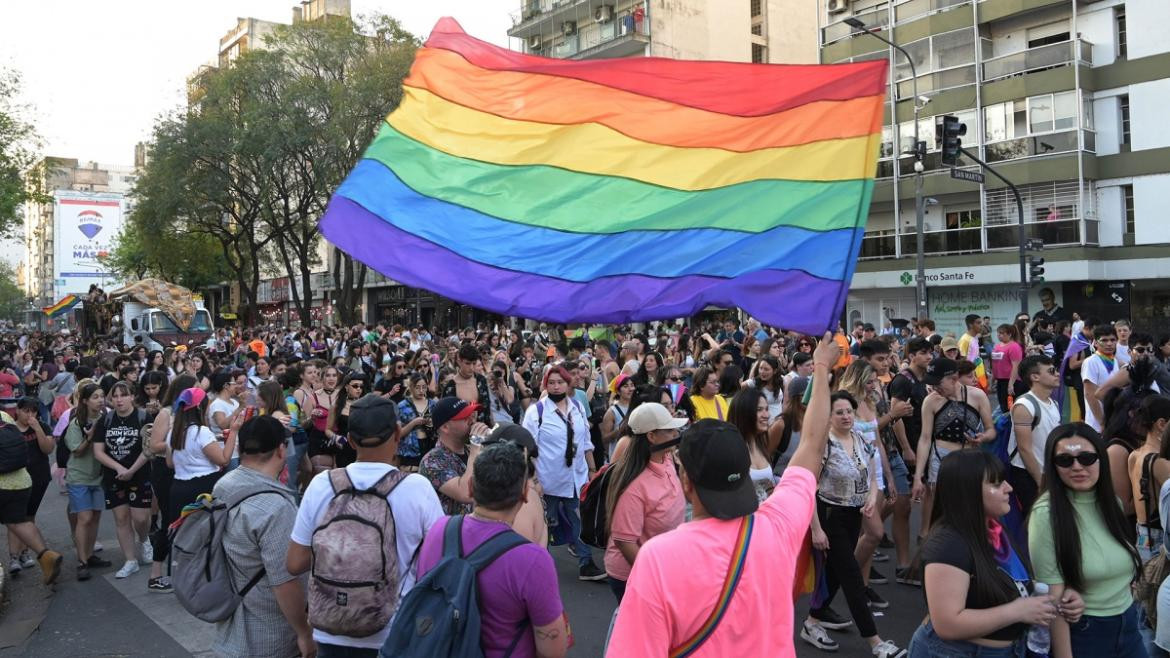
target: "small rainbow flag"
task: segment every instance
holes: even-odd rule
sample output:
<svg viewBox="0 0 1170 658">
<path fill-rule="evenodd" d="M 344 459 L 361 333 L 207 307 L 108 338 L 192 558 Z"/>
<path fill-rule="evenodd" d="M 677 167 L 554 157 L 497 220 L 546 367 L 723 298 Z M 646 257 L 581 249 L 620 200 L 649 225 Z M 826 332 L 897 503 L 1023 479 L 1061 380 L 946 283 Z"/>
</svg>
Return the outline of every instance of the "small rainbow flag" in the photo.
<svg viewBox="0 0 1170 658">
<path fill-rule="evenodd" d="M 453 19 L 443 18 L 417 55 L 398 108 L 389 115 L 362 159 L 337 190 L 320 225 L 329 241 L 392 279 L 498 313 L 558 322 L 614 323 L 688 316 L 711 304 L 740 307 L 766 323 L 814 334 L 836 324 L 855 266 L 873 187 L 887 78 L 885 61 L 835 65 L 775 65 L 640 58 L 574 61 L 541 58 L 499 48 L 466 35 Z"/>
<path fill-rule="evenodd" d="M 50 318 L 56 317 L 63 314 L 78 304 L 81 300 L 77 295 L 69 294 L 50 307 L 43 307 L 43 312 Z"/>
</svg>

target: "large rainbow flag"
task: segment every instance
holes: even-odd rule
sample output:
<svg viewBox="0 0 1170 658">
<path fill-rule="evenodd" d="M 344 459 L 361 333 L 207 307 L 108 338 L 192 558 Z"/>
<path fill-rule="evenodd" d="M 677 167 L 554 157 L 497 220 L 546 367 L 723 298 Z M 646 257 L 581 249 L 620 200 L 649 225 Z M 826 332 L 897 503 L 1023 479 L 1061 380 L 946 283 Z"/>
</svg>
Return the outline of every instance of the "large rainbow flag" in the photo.
<svg viewBox="0 0 1170 658">
<path fill-rule="evenodd" d="M 56 317 L 66 312 L 78 304 L 81 300 L 77 295 L 69 294 L 64 297 L 52 306 L 41 308 L 44 314 L 51 318 Z"/>
<path fill-rule="evenodd" d="M 887 78 L 885 61 L 838 65 L 769 65 L 640 58 L 572 62 L 531 56 L 496 47 L 466 35 L 453 19 L 443 18 L 416 57 L 399 107 L 389 115 L 362 159 L 336 192 L 321 223 L 322 233 L 338 247 L 392 279 L 498 313 L 558 322 L 615 323 L 688 316 L 710 304 L 741 307 L 763 322 L 815 334 L 836 325 L 855 266 L 873 186 Z"/>
</svg>

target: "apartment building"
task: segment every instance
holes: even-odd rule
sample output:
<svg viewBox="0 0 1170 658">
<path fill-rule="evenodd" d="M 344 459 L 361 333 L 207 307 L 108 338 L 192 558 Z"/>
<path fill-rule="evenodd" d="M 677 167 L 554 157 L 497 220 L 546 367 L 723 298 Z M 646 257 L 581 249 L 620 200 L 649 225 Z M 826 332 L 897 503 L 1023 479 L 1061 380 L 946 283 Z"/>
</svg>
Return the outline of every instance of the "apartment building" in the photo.
<svg viewBox="0 0 1170 658">
<path fill-rule="evenodd" d="M 521 0 L 521 8 L 512 14 L 513 26 L 508 32 L 524 52 L 555 58 L 588 59 L 634 56 L 653 56 L 688 59 L 781 63 L 814 63 L 817 57 L 816 6 L 808 0 L 689 0 L 685 2 L 670 2 L 666 0 Z"/>
<path fill-rule="evenodd" d="M 1109 320 L 1129 317 L 1144 329 L 1160 332 L 1170 331 L 1170 227 L 1160 209 L 1162 191 L 1170 182 L 1170 125 L 1159 114 L 1170 100 L 1170 42 L 1162 35 L 1170 20 L 1170 1 L 1153 0 L 818 0 L 820 58 L 823 63 L 889 58 L 891 76 L 878 178 L 858 266 L 847 305 L 846 319 L 880 323 L 915 315 L 916 229 L 912 148 L 916 102 L 919 108 L 918 132 L 928 149 L 924 162 L 925 242 L 928 311 L 942 330 L 962 330 L 962 317 L 969 312 L 991 317 L 994 323 L 1010 321 L 1019 310 L 1019 246 L 1016 202 L 1008 188 L 988 174 L 984 185 L 952 178 L 935 147 L 936 118 L 947 113 L 958 117 L 968 126 L 962 144 L 1018 186 L 1022 197 L 1026 239 L 1044 239 L 1045 281 L 1030 287 L 1029 310 L 1039 310 L 1042 290 L 1065 308 Z M 904 48 L 915 61 L 918 100 L 910 65 L 901 53 L 846 23 L 851 18 Z"/>
</svg>

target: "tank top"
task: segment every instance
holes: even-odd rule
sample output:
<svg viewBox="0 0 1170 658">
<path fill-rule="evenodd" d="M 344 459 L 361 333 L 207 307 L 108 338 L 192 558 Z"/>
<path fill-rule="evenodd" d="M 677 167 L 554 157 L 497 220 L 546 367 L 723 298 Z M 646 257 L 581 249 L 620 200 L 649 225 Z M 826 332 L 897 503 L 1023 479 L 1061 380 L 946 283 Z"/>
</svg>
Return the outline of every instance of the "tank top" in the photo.
<svg viewBox="0 0 1170 658">
<path fill-rule="evenodd" d="M 751 468 L 749 471 L 750 477 L 754 485 L 757 496 L 759 502 L 764 502 L 774 489 L 777 480 L 771 468 Z"/>
<path fill-rule="evenodd" d="M 935 415 L 932 437 L 936 440 L 965 444 L 968 440 L 968 433 L 979 433 L 982 421 L 979 412 L 967 403 L 967 387 L 963 385 L 962 390 L 961 400 L 948 399 Z"/>
</svg>

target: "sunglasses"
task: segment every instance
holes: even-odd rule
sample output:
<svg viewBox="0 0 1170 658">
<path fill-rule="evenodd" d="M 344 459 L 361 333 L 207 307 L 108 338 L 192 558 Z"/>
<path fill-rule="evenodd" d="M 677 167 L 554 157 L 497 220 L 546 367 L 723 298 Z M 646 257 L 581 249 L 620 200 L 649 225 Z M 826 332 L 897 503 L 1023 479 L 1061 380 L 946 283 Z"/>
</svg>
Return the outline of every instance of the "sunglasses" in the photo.
<svg viewBox="0 0 1170 658">
<path fill-rule="evenodd" d="M 682 381 L 682 377 L 678 376 L 671 376 L 666 378 L 669 380 L 675 382 L 680 382 Z"/>
<path fill-rule="evenodd" d="M 1132 347 L 1131 351 L 1136 354 L 1141 354 L 1152 353 L 1154 349 L 1142 346 L 1137 347 Z"/>
<path fill-rule="evenodd" d="M 1099 456 L 1096 452 L 1082 452 L 1074 456 L 1066 453 L 1059 454 L 1054 456 L 1053 462 L 1057 467 L 1067 469 L 1073 466 L 1074 461 L 1078 463 L 1084 467 L 1088 467 L 1098 462 Z"/>
</svg>

